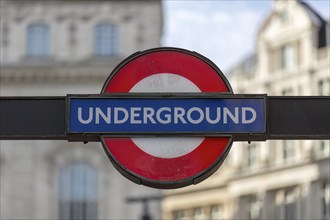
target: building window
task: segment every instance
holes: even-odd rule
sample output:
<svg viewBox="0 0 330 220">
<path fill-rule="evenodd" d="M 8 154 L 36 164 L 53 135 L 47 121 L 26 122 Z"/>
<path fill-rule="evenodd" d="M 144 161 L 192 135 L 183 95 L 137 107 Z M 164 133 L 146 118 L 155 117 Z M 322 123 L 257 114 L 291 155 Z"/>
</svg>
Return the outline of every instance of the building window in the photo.
<svg viewBox="0 0 330 220">
<path fill-rule="evenodd" d="M 117 46 L 118 42 L 117 41 L 118 37 L 117 28 L 115 25 L 107 24 L 100 24 L 102 25 L 97 25 L 95 28 L 95 39 L 94 37 L 95 43 L 95 54 L 101 56 L 108 56 L 115 55 L 117 51 Z"/>
<path fill-rule="evenodd" d="M 296 198 L 296 194 L 294 189 L 290 189 L 285 192 L 284 203 L 284 215 L 285 219 L 297 219 L 297 211 Z"/>
<path fill-rule="evenodd" d="M 248 219 L 251 220 L 255 220 L 260 219 L 260 202 L 255 194 L 251 196 L 247 197 L 247 207 Z"/>
<path fill-rule="evenodd" d="M 173 220 L 182 220 L 186 219 L 185 212 L 184 210 L 177 210 L 173 212 Z"/>
<path fill-rule="evenodd" d="M 324 80 L 319 80 L 318 83 L 318 94 L 321 95 L 326 96 L 330 95 L 330 79 L 322 79 Z"/>
<path fill-rule="evenodd" d="M 320 140 L 318 143 L 318 148 L 315 149 L 319 149 L 316 152 L 316 156 L 319 157 L 323 158 L 324 157 L 329 157 L 330 153 L 330 140 Z"/>
<path fill-rule="evenodd" d="M 201 207 L 197 207 L 199 208 L 194 208 L 193 211 L 193 220 L 201 220 L 205 219 L 203 213 L 203 211 Z"/>
<path fill-rule="evenodd" d="M 27 55 L 30 56 L 41 57 L 50 55 L 49 54 L 49 49 L 50 39 L 49 28 L 47 25 L 43 25 L 37 24 L 39 25 L 32 25 L 28 26 L 27 31 Z"/>
<path fill-rule="evenodd" d="M 294 142 L 286 140 L 283 140 L 283 160 L 286 162 L 292 162 L 294 160 L 295 156 L 295 147 Z"/>
<path fill-rule="evenodd" d="M 97 171 L 90 165 L 86 163 L 82 162 L 74 162 L 62 168 L 61 167 L 59 178 L 59 218 L 62 219 L 81 219 L 79 220 L 96 219 L 97 217 L 97 200 L 98 196 L 97 191 Z"/>
<path fill-rule="evenodd" d="M 259 149 L 257 145 L 258 144 L 252 143 L 247 146 L 247 167 L 252 168 L 252 167 L 256 167 L 258 163 Z"/>
<path fill-rule="evenodd" d="M 69 32 L 69 45 L 74 46 L 76 45 L 76 40 L 77 26 L 73 23 L 72 22 L 69 26 L 68 30 Z"/>
<path fill-rule="evenodd" d="M 322 184 L 321 200 L 322 208 L 322 219 L 329 220 L 330 220 L 330 182 L 326 182 Z"/>
<path fill-rule="evenodd" d="M 221 206 L 217 205 L 212 205 L 210 208 L 210 219 L 213 220 L 219 220 L 223 219 L 222 213 L 222 209 Z"/>
<path fill-rule="evenodd" d="M 283 96 L 292 96 L 294 93 L 292 88 L 286 88 L 282 89 L 282 92 L 281 92 Z"/>
<path fill-rule="evenodd" d="M 292 71 L 296 68 L 300 66 L 302 57 L 301 56 L 301 44 L 299 40 L 297 40 L 283 45 L 279 47 L 270 47 L 268 50 L 268 67 L 270 72 L 285 71 Z"/>
<path fill-rule="evenodd" d="M 282 70 L 291 71 L 294 69 L 295 65 L 296 58 L 295 57 L 295 51 L 293 45 L 289 44 L 285 45 L 281 48 L 281 68 Z"/>
<path fill-rule="evenodd" d="M 8 45 L 9 39 L 8 35 L 9 37 L 9 27 L 6 23 L 2 25 L 1 39 L 1 43 L 3 47 L 7 47 Z"/>
</svg>

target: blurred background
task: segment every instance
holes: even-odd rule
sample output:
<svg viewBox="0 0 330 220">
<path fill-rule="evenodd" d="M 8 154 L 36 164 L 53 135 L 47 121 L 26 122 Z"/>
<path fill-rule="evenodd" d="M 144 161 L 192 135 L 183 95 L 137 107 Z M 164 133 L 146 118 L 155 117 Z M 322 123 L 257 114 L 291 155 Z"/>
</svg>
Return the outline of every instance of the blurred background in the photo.
<svg viewBox="0 0 330 220">
<path fill-rule="evenodd" d="M 229 80 L 235 93 L 266 93 L 270 95 L 330 95 L 330 2 L 318 0 L 220 1 L 112 1 L 62 0 L 42 1 L 2 0 L 0 11 L 0 33 L 1 61 L 0 90 L 1 96 L 63 96 L 67 94 L 87 94 L 100 93 L 103 84 L 114 67 L 122 60 L 134 52 L 160 46 L 174 46 L 196 51 L 211 59 L 220 67 Z M 141 219 L 146 216 L 146 210 L 152 219 L 330 219 L 330 140 L 314 141 L 284 141 L 250 143 L 235 143 L 223 166 L 209 178 L 200 184 L 176 190 L 161 191 L 137 185 L 127 180 L 116 171 L 104 153 L 100 143 L 70 143 L 63 141 L 1 141 L 0 162 L 1 177 L 0 214 L 1 219 Z"/>
</svg>

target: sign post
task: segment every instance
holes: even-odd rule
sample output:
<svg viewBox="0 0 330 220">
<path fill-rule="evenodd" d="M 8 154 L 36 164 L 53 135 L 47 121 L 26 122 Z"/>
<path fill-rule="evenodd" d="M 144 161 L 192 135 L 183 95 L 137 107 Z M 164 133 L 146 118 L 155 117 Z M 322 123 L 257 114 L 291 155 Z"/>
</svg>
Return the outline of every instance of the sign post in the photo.
<svg viewBox="0 0 330 220">
<path fill-rule="evenodd" d="M 0 139 L 9 140 L 25 139 L 46 140 L 59 139 L 73 141 L 101 141 L 104 149 L 113 165 L 126 177 L 136 183 L 156 188 L 177 188 L 201 182 L 217 170 L 227 156 L 233 141 L 264 141 L 270 139 L 330 139 L 330 97 L 274 97 L 265 95 L 250 95 L 234 94 L 229 83 L 221 71 L 208 59 L 197 53 L 177 48 L 158 48 L 132 54 L 115 68 L 106 81 L 100 94 L 70 95 L 63 97 L 0 97 Z"/>
</svg>

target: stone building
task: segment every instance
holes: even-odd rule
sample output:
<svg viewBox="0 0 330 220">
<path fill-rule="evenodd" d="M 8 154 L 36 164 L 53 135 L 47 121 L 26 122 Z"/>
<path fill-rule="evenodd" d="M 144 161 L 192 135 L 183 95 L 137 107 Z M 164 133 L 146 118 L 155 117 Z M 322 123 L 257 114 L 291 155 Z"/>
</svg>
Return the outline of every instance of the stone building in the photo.
<svg viewBox="0 0 330 220">
<path fill-rule="evenodd" d="M 314 141 L 306 140 L 290 141 L 286 140 L 257 142 L 251 144 L 240 142 L 234 144 L 223 166 L 213 176 L 198 185 L 172 191 L 166 191 L 162 205 L 164 219 L 300 219 L 330 219 L 330 147 L 329 140 Z M 330 95 L 330 46 L 329 23 L 307 4 L 302 1 L 292 1 L 274 0 L 272 11 L 262 24 L 256 37 L 256 52 L 235 66 L 227 76 L 233 88 L 234 93 L 246 93 L 255 94 L 311 96 L 316 95 Z"/>
<path fill-rule="evenodd" d="M 162 8 L 161 1 L 90 1 L 70 0 L 40 1 L 2 0 L 0 10 L 1 20 L 1 76 L 1 96 L 64 96 L 68 94 L 99 94 L 103 84 L 115 65 L 132 53 L 137 51 L 159 46 L 162 33 Z M 142 204 L 127 204 L 125 201 L 127 197 L 151 196 L 160 195 L 159 191 L 137 185 L 125 179 L 113 167 L 103 151 L 101 143 L 90 143 L 86 144 L 61 141 L 1 141 L 0 163 L 1 167 L 1 201 L 0 212 L 1 219 L 135 219 L 142 216 Z M 160 201 L 151 203 L 149 208 L 152 217 L 157 218 L 161 216 Z"/>
</svg>

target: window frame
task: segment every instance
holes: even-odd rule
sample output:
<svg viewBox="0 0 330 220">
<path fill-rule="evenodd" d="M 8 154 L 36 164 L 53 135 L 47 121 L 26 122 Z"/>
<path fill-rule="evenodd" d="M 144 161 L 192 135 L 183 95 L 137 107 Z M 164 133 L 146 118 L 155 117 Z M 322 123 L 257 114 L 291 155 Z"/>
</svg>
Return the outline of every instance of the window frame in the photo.
<svg viewBox="0 0 330 220">
<path fill-rule="evenodd" d="M 50 55 L 51 34 L 51 31 L 49 25 L 42 23 L 38 23 L 34 24 L 31 24 L 27 26 L 26 31 L 26 53 L 27 57 L 49 57 Z"/>
<path fill-rule="evenodd" d="M 281 70 L 292 72 L 296 66 L 296 53 L 294 45 L 293 45 L 290 43 L 286 44 L 281 47 Z"/>
<path fill-rule="evenodd" d="M 260 219 L 261 215 L 261 208 L 262 208 L 260 204 L 261 202 L 258 196 L 256 195 L 250 195 L 246 197 L 247 211 L 247 219 L 251 220 L 255 220 Z M 256 217 L 255 215 L 256 213 Z"/>
<path fill-rule="evenodd" d="M 287 219 L 297 219 L 298 215 L 298 198 L 297 191 L 295 188 L 291 188 L 284 191 L 284 199 L 283 210 L 284 218 Z M 292 208 L 292 210 L 288 210 L 291 208 Z"/>
<path fill-rule="evenodd" d="M 222 204 L 217 205 L 214 204 L 210 206 L 209 214 L 210 220 L 219 220 L 223 219 L 223 205 L 220 205 Z"/>
<path fill-rule="evenodd" d="M 249 143 L 247 147 L 247 158 L 246 162 L 247 168 L 254 168 L 258 167 L 259 163 L 259 159 L 260 155 L 259 146 L 257 143 Z"/>
<path fill-rule="evenodd" d="M 326 220 L 330 219 L 330 186 L 330 182 L 327 182 L 325 181 L 321 183 L 321 217 Z"/>
<path fill-rule="evenodd" d="M 118 39 L 119 41 L 118 32 L 118 26 L 112 23 L 100 23 L 94 26 L 94 54 L 97 56 L 113 56 L 117 54 L 118 52 Z"/>
<path fill-rule="evenodd" d="M 295 141 L 289 140 L 282 140 L 282 150 L 283 154 L 282 157 L 284 162 L 286 163 L 290 163 L 295 161 L 296 157 L 296 145 Z"/>
<path fill-rule="evenodd" d="M 325 78 L 323 79 L 319 79 L 317 83 L 317 89 L 318 95 L 325 96 L 329 96 L 330 94 L 330 78 Z"/>
<path fill-rule="evenodd" d="M 187 215 L 186 217 L 186 211 L 182 209 L 178 210 L 174 210 L 172 213 L 172 216 L 173 220 L 182 220 L 186 219 Z"/>
<path fill-rule="evenodd" d="M 59 210 L 58 208 L 59 219 L 80 219 L 84 220 L 91 219 L 96 219 L 98 215 L 98 190 L 98 172 L 96 168 L 89 163 L 84 161 L 71 161 L 71 162 L 60 168 L 58 182 L 59 180 L 59 198 L 58 196 Z"/>
<path fill-rule="evenodd" d="M 196 207 L 192 209 L 192 219 L 195 220 L 201 220 L 205 219 L 204 211 L 202 207 Z"/>
</svg>

